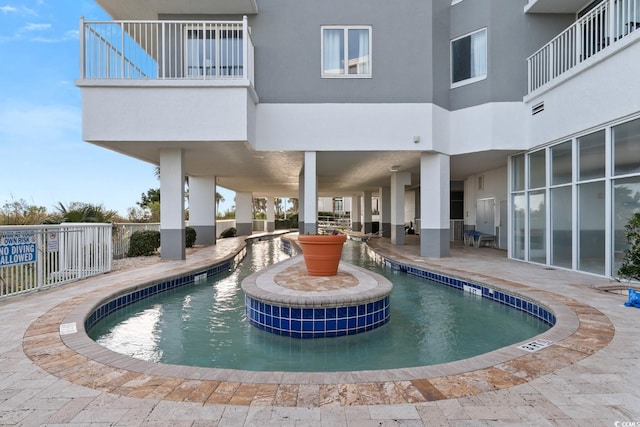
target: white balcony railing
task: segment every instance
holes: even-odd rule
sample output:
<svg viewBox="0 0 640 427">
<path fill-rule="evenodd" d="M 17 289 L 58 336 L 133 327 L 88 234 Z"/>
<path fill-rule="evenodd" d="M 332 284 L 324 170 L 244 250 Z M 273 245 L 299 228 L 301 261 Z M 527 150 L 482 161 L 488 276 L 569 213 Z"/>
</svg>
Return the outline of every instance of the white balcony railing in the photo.
<svg viewBox="0 0 640 427">
<path fill-rule="evenodd" d="M 80 55 L 80 79 L 204 79 L 247 80 L 253 84 L 253 66 L 254 48 L 246 17 L 241 21 L 81 21 Z"/>
<path fill-rule="evenodd" d="M 635 31 L 640 29 L 640 0 L 604 0 L 572 25 L 528 58 L 528 89 L 530 93 L 541 87 L 574 67 Z"/>
</svg>

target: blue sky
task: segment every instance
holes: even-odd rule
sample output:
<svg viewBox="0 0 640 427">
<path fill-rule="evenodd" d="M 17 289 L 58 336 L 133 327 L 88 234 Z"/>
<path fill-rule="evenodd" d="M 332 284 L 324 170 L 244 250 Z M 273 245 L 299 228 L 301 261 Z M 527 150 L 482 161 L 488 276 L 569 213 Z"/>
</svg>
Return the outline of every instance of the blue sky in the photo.
<svg viewBox="0 0 640 427">
<path fill-rule="evenodd" d="M 83 202 L 101 204 L 126 216 L 128 207 L 135 207 L 140 195 L 149 189 L 159 187 L 159 182 L 154 174 L 154 166 L 81 141 L 81 93 L 74 83 L 79 74 L 79 20 L 82 15 L 87 20 L 104 20 L 110 18 L 97 4 L 88 0 L 0 0 L 0 205 L 12 200 L 24 199 L 30 204 L 46 207 L 51 212 L 60 203 Z M 227 201 L 220 205 L 221 212 L 233 205 L 234 193 L 219 189 Z"/>
</svg>

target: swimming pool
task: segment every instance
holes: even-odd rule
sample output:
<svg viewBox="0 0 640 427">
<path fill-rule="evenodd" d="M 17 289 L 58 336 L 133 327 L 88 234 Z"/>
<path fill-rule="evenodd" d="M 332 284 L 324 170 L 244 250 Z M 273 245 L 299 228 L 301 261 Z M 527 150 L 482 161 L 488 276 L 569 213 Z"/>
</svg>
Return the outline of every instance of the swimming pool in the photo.
<svg viewBox="0 0 640 427">
<path fill-rule="evenodd" d="M 264 371 L 291 371 L 324 372 L 370 370 L 431 365 L 470 357 L 525 340 L 549 329 L 548 324 L 527 314 L 471 293 L 444 286 L 388 268 L 368 255 L 364 245 L 351 242 L 344 247 L 343 260 L 383 274 L 395 284 L 391 298 L 391 320 L 383 327 L 360 335 L 309 340 L 297 340 L 270 334 L 249 325 L 244 316 L 244 298 L 240 288 L 241 279 L 250 273 L 289 257 L 279 249 L 279 239 L 250 244 L 247 255 L 237 269 L 224 275 L 215 276 L 213 280 L 185 286 L 147 298 L 119 310 L 96 323 L 89 333 L 91 337 L 112 350 L 141 359 L 172 364 Z"/>
</svg>

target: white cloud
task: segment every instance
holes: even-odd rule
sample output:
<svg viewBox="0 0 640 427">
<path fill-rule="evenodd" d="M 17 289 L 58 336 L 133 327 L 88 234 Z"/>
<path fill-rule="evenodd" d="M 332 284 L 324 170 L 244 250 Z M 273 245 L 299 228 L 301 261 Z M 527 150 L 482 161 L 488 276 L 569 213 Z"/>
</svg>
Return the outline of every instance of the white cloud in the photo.
<svg viewBox="0 0 640 427">
<path fill-rule="evenodd" d="M 20 29 L 23 31 L 28 32 L 33 31 L 42 31 L 47 30 L 51 28 L 51 24 L 44 24 L 28 23 Z"/>
<path fill-rule="evenodd" d="M 79 37 L 79 30 L 69 30 L 62 35 L 58 37 L 33 37 L 28 40 L 33 42 L 48 43 L 57 43 L 64 42 L 70 40 L 77 40 Z"/>
<path fill-rule="evenodd" d="M 0 12 L 5 13 L 14 13 L 18 11 L 18 9 L 9 5 L 5 5 L 7 6 L 0 6 Z"/>
<path fill-rule="evenodd" d="M 3 5 L 5 6 L 0 6 L 0 12 L 5 13 L 3 14 L 14 13 L 32 16 L 36 16 L 37 14 L 34 10 L 23 6 L 17 7 L 16 7 L 9 5 Z"/>
</svg>

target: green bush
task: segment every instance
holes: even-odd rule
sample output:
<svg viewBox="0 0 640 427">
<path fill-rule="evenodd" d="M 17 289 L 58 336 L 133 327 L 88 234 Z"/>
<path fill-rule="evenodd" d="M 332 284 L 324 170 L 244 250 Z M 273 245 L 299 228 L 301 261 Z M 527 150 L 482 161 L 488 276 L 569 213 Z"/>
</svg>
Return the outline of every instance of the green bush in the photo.
<svg viewBox="0 0 640 427">
<path fill-rule="evenodd" d="M 160 246 L 160 232 L 153 230 L 141 230 L 133 232 L 130 238 L 129 249 L 127 253 L 127 257 L 145 256 L 154 255 Z"/>
<path fill-rule="evenodd" d="M 625 250 L 623 261 L 618 273 L 621 277 L 637 280 L 640 280 L 640 212 L 636 212 L 629 220 L 625 227 L 625 233 L 629 247 Z"/>
<path fill-rule="evenodd" d="M 232 227 L 225 229 L 220 235 L 221 238 L 224 238 L 235 237 L 237 232 L 236 228 Z"/>
<path fill-rule="evenodd" d="M 185 230 L 185 246 L 188 248 L 192 248 L 195 243 L 197 234 L 195 230 L 191 227 L 186 227 Z"/>
</svg>

